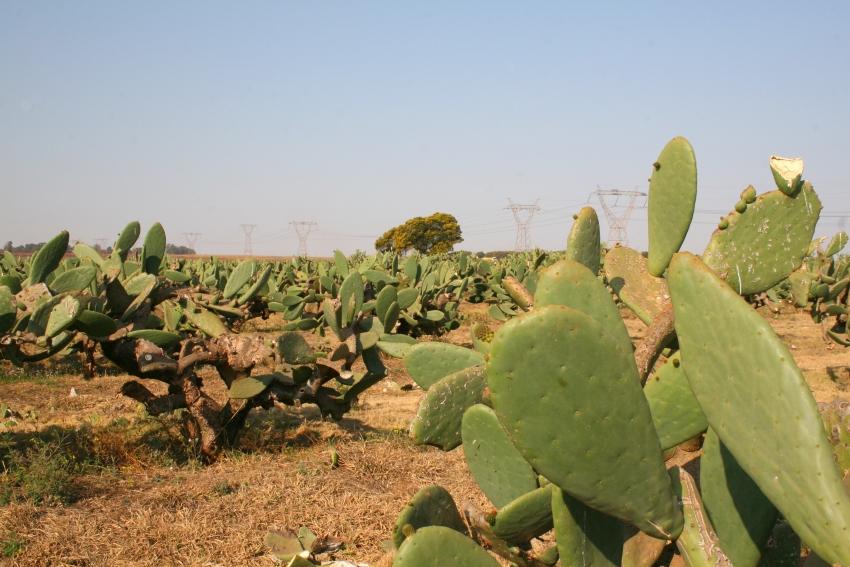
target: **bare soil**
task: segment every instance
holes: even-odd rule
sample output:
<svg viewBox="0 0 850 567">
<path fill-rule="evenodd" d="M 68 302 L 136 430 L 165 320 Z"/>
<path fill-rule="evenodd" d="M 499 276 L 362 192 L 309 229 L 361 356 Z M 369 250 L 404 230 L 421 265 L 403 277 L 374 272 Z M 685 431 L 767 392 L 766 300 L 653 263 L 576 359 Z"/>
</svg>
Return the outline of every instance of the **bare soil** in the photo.
<svg viewBox="0 0 850 567">
<path fill-rule="evenodd" d="M 85 381 L 68 366 L 47 365 L 15 381 L 15 368 L 0 369 L 0 400 L 25 417 L 20 424 L 0 433 L 0 442 L 13 443 L 37 431 L 86 436 L 89 451 L 101 456 L 102 464 L 79 478 L 78 497 L 68 505 L 35 506 L 19 502 L 0 508 L 0 548 L 12 536 L 24 546 L 13 558 L 0 558 L 0 565 L 29 566 L 266 566 L 275 564 L 262 543 L 267 529 L 307 526 L 319 535 L 337 537 L 346 544 L 335 558 L 388 566 L 392 557 L 380 545 L 387 539 L 398 512 L 417 490 L 432 483 L 447 487 L 458 503 L 467 499 L 486 509 L 491 507 L 466 469 L 462 448 L 446 453 L 433 448 L 415 446 L 407 439 L 407 427 L 422 394 L 412 383 L 399 359 L 386 358 L 391 377 L 362 395 L 358 406 L 339 422 L 322 419 L 315 408 L 276 408 L 271 411 L 254 410 L 239 448 L 226 454 L 214 465 L 202 466 L 189 446 L 181 446 L 179 420 L 147 418 L 134 401 L 119 394 L 126 376 L 112 374 Z M 850 397 L 850 353 L 838 346 L 828 349 L 808 315 L 791 312 L 777 317 L 763 313 L 793 354 L 818 401 L 828 402 L 837 396 Z M 490 321 L 483 306 L 464 305 L 465 322 Z M 438 340 L 471 346 L 467 324 Z M 647 328 L 626 310 L 626 322 L 632 336 L 638 340 Z M 700 454 L 680 452 L 669 463 L 686 464 Z M 255 322 L 255 331 L 274 332 L 280 322 Z M 331 469 L 331 450 L 339 453 L 340 467 Z"/>
</svg>

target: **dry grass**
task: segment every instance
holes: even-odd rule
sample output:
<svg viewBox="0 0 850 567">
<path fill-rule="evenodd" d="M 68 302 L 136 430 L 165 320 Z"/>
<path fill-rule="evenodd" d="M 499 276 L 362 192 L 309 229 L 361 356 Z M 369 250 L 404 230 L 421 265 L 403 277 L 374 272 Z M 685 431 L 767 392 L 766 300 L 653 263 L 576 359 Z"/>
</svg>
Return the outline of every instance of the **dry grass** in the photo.
<svg viewBox="0 0 850 567">
<path fill-rule="evenodd" d="M 399 391 L 395 385 L 412 384 L 399 360 L 385 359 L 392 377 L 364 394 L 359 405 L 340 422 L 323 421 L 314 408 L 286 408 L 252 414 L 239 450 L 225 454 L 217 464 L 205 468 L 190 458 L 169 461 L 161 456 L 174 453 L 179 447 L 154 452 L 150 446 L 150 430 L 168 426 L 146 420 L 136 413 L 136 404 L 118 393 L 125 376 L 105 376 L 87 382 L 75 375 L 46 369 L 28 381 L 0 380 L 0 399 L 20 412 L 34 412 L 14 432 L 20 435 L 52 428 L 86 433 L 90 448 L 106 460 L 111 453 L 113 465 L 95 469 L 80 477 L 77 500 L 66 506 L 39 506 L 15 504 L 0 508 L 0 547 L 13 536 L 25 547 L 13 558 L 0 558 L 0 565 L 31 566 L 132 566 L 273 565 L 262 543 L 267 529 L 306 526 L 318 534 L 341 538 L 346 545 L 336 557 L 389 566 L 392 559 L 381 548 L 400 509 L 419 488 L 435 482 L 447 488 L 458 502 L 468 499 L 484 507 L 489 506 L 468 472 L 461 449 L 448 453 L 411 445 L 406 436 L 407 425 L 418 404 L 421 391 Z M 820 402 L 850 392 L 848 351 L 826 348 L 816 327 L 806 315 L 788 314 L 770 322 L 788 345 Z M 470 347 L 467 326 L 440 339 Z M 638 339 L 646 329 L 636 318 L 626 316 L 631 336 Z M 484 306 L 465 306 L 470 320 L 483 320 Z M 670 463 L 684 464 L 699 453 L 678 454 Z M 330 469 L 330 450 L 339 452 L 340 468 Z M 122 418 L 130 424 L 125 431 L 106 425 Z M 329 343 L 313 335 L 306 335 L 315 349 Z M 277 323 L 272 320 L 257 326 L 272 330 Z M 68 397 L 73 386 L 78 396 Z"/>
</svg>

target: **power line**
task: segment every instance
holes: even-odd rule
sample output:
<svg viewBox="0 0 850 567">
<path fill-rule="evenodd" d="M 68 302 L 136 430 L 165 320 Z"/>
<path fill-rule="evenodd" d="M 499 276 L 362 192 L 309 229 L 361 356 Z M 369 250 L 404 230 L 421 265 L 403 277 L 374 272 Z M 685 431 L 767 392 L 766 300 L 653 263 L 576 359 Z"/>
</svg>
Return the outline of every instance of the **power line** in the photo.
<svg viewBox="0 0 850 567">
<path fill-rule="evenodd" d="M 252 248 L 251 234 L 256 227 L 257 229 L 257 225 L 253 224 L 241 224 L 240 226 L 245 233 L 245 239 L 244 256 L 253 256 Z"/>
<path fill-rule="evenodd" d="M 313 228 L 317 226 L 315 222 L 307 221 L 295 221 L 290 223 L 293 227 L 298 236 L 299 240 L 298 257 L 306 257 L 308 254 L 307 239 Z"/>
<path fill-rule="evenodd" d="M 541 209 L 537 204 L 536 200 L 534 204 L 528 205 L 523 205 L 515 204 L 509 199 L 510 204 L 506 209 L 512 210 L 517 226 L 517 234 L 515 250 L 518 251 L 531 250 L 530 227 L 535 212 Z M 528 214 L 525 219 L 520 218 L 523 212 Z"/>
</svg>

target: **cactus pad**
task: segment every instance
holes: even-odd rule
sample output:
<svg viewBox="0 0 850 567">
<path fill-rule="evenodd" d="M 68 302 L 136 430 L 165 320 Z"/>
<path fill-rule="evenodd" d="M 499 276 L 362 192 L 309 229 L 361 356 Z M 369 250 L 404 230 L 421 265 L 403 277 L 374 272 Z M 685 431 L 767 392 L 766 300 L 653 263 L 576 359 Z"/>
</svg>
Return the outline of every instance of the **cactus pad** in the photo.
<svg viewBox="0 0 850 567">
<path fill-rule="evenodd" d="M 685 526 L 683 531 L 676 541 L 676 545 L 687 567 L 732 567 L 731 563 L 724 553 L 718 542 L 717 537 L 705 512 L 695 480 L 688 472 L 675 465 L 669 471 L 673 486 L 682 508 L 685 519 Z"/>
<path fill-rule="evenodd" d="M 229 388 L 228 395 L 231 399 L 248 399 L 260 394 L 275 380 L 275 376 L 271 374 L 241 378 L 234 381 Z"/>
<path fill-rule="evenodd" d="M 439 446 L 448 451 L 460 445 L 462 441 L 462 420 L 467 409 L 481 402 L 484 390 L 487 386 L 487 375 L 485 366 L 478 366 L 459 371 L 444 377 L 433 385 L 422 397 L 419 408 L 410 425 L 410 436 L 416 444 L 426 444 Z"/>
<path fill-rule="evenodd" d="M 492 345 L 488 370 L 492 402 L 500 421 L 521 453 L 539 473 L 586 504 L 659 537 L 676 537 L 682 528 L 682 521 L 664 464 L 659 440 L 651 424 L 651 413 L 640 385 L 633 357 L 621 349 L 617 341 L 595 320 L 581 312 L 566 307 L 549 305 L 510 321 L 497 332 Z M 643 486 L 641 491 L 631 490 L 636 485 Z"/>
<path fill-rule="evenodd" d="M 160 223 L 156 222 L 151 226 L 146 235 L 144 243 L 144 256 L 142 259 L 142 269 L 149 274 L 157 275 L 165 255 L 166 245 L 166 235 L 164 229 Z"/>
<path fill-rule="evenodd" d="M 845 492 L 831 453 L 821 417 L 811 392 L 788 349 L 775 334 L 770 325 L 708 267 L 693 255 L 682 253 L 675 255 L 668 272 L 683 366 L 690 385 L 709 423 L 726 447 L 807 544 L 833 563 L 850 564 L 850 548 L 846 544 L 850 530 L 850 499 Z"/>
<path fill-rule="evenodd" d="M 715 231 L 703 255 L 704 262 L 722 277 L 739 295 L 748 295 L 768 290 L 787 277 L 799 267 L 808 250 L 822 206 L 810 183 L 806 182 L 792 198 L 778 190 L 763 194 L 742 213 L 734 212 L 729 214 L 729 228 Z"/>
<path fill-rule="evenodd" d="M 689 142 L 683 137 L 676 137 L 665 146 L 655 164 L 650 182 L 648 201 L 649 241 L 648 271 L 652 275 L 658 277 L 664 273 L 673 255 L 678 251 L 685 239 L 693 217 L 697 193 L 697 170 L 694 152 Z"/>
<path fill-rule="evenodd" d="M 588 507 L 560 489 L 553 488 L 551 502 L 555 533 L 560 558 L 563 565 L 580 565 L 590 567 L 620 567 L 624 548 L 623 525 L 619 520 Z"/>
<path fill-rule="evenodd" d="M 649 378 L 645 386 L 644 391 L 652 413 L 653 422 L 663 450 L 667 450 L 684 442 L 707 429 L 708 424 L 696 399 L 691 391 L 682 367 L 680 354 L 676 353 Z"/>
<path fill-rule="evenodd" d="M 448 491 L 437 485 L 431 485 L 423 488 L 416 493 L 406 505 L 399 515 L 393 528 L 392 538 L 396 549 L 401 548 L 405 540 L 405 526 L 411 525 L 414 530 L 431 526 L 442 526 L 466 535 L 467 530 L 455 503 Z"/>
<path fill-rule="evenodd" d="M 63 231 L 48 242 L 35 254 L 31 261 L 30 268 L 28 274 L 28 285 L 32 285 L 44 282 L 48 275 L 58 267 L 67 250 L 69 239 L 69 232 Z"/>
<path fill-rule="evenodd" d="M 499 563 L 482 547 L 466 536 L 446 527 L 435 526 L 421 529 L 411 536 L 404 547 L 398 551 L 393 562 L 393 567 L 442 567 L 448 565 L 454 565 L 468 567 L 500 567 Z"/>
<path fill-rule="evenodd" d="M 305 339 L 297 331 L 284 332 L 277 338 L 277 349 L 283 361 L 289 364 L 295 365 L 310 364 L 316 362 L 316 356 Z"/>
<path fill-rule="evenodd" d="M 501 508 L 523 495 L 537 489 L 537 475 L 533 469 L 513 445 L 498 420 L 494 411 L 485 405 L 477 404 L 467 409 L 463 416 L 462 425 L 462 437 L 466 462 L 477 484 L 495 507 Z"/>
<path fill-rule="evenodd" d="M 501 509 L 495 516 L 495 521 L 492 526 L 492 531 L 497 537 L 514 544 L 524 543 L 547 532 L 553 528 L 552 509 L 552 490 L 557 487 L 550 485 L 534 490 L 523 495 L 512 501 Z"/>
<path fill-rule="evenodd" d="M 666 280 L 652 276 L 648 271 L 647 260 L 638 252 L 630 248 L 618 246 L 607 252 L 603 268 L 609 284 L 625 304 L 631 309 L 647 324 L 660 312 L 669 301 L 669 293 Z"/>
<path fill-rule="evenodd" d="M 600 229 L 598 217 L 595 210 L 591 207 L 583 207 L 576 217 L 568 237 L 565 258 L 582 264 L 595 275 L 599 272 L 601 256 Z"/>
<path fill-rule="evenodd" d="M 473 350 L 445 343 L 427 342 L 412 346 L 404 355 L 404 361 L 405 367 L 413 380 L 421 387 L 426 390 L 444 377 L 464 369 L 484 363 L 484 356 Z"/>
<path fill-rule="evenodd" d="M 97 270 L 92 266 L 81 266 L 66 271 L 54 279 L 50 285 L 50 289 L 57 294 L 67 292 L 85 290 L 95 278 L 97 274 Z"/>
<path fill-rule="evenodd" d="M 595 275 L 583 265 L 571 260 L 562 260 L 548 267 L 540 277 L 535 297 L 535 303 L 538 308 L 548 305 L 559 305 L 578 310 L 596 320 L 616 340 L 623 351 L 630 354 L 633 350 L 631 338 L 616 304 L 611 295 Z"/>
<path fill-rule="evenodd" d="M 701 460 L 700 476 L 702 497 L 706 513 L 714 529 L 722 548 L 734 567 L 756 567 L 776 523 L 778 512 L 719 439 L 714 431 L 710 429 L 706 435 Z"/>
<path fill-rule="evenodd" d="M 621 567 L 652 567 L 656 562 L 663 552 L 667 543 L 667 539 L 660 539 L 652 537 L 629 525 L 624 525 L 625 530 L 624 535 L 625 540 L 623 546 Z"/>
</svg>

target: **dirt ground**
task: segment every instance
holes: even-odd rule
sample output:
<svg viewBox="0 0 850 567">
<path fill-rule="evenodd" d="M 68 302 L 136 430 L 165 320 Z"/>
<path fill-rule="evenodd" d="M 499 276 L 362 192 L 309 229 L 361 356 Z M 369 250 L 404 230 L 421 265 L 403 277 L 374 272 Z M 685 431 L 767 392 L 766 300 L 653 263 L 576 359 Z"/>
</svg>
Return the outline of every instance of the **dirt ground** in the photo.
<svg viewBox="0 0 850 567">
<path fill-rule="evenodd" d="M 0 369 L 0 401 L 26 417 L 21 424 L 0 434 L 0 440 L 48 429 L 68 436 L 84 431 L 91 451 L 103 456 L 103 466 L 80 477 L 77 497 L 71 504 L 40 506 L 16 502 L 0 508 L 0 543 L 12 533 L 23 549 L 13 558 L 0 558 L 0 565 L 29 566 L 266 566 L 275 564 L 262 542 L 268 529 L 307 526 L 317 534 L 342 539 L 345 547 L 334 557 L 374 565 L 389 565 L 392 557 L 382 548 L 398 513 L 414 492 L 431 483 L 446 487 L 458 503 L 468 499 L 486 509 L 491 507 L 469 474 L 460 448 L 446 454 L 434 448 L 413 446 L 407 438 L 407 426 L 418 405 L 422 390 L 402 388 L 413 384 L 398 359 L 384 359 L 391 373 L 389 378 L 361 396 L 360 403 L 340 422 L 322 420 L 315 408 L 277 408 L 271 411 L 254 410 L 239 449 L 229 452 L 212 466 L 202 466 L 189 447 L 180 447 L 178 423 L 144 416 L 135 402 L 120 395 L 120 386 L 128 377 L 114 374 L 85 381 L 61 365 L 45 366 L 20 377 L 13 368 Z M 850 398 L 850 351 L 825 346 L 818 328 L 806 314 L 786 313 L 777 318 L 764 314 L 795 357 L 817 400 L 827 402 L 838 396 Z M 467 323 L 489 320 L 479 306 L 466 306 L 466 325 L 439 340 L 471 346 Z M 634 317 L 626 318 L 631 335 L 639 340 L 646 327 Z M 683 464 L 698 453 L 677 455 L 672 462 Z M 339 453 L 340 467 L 330 467 L 331 451 Z M 277 325 L 272 321 L 255 327 L 271 331 Z M 188 457 L 181 462 L 169 456 L 181 451 Z"/>
</svg>

